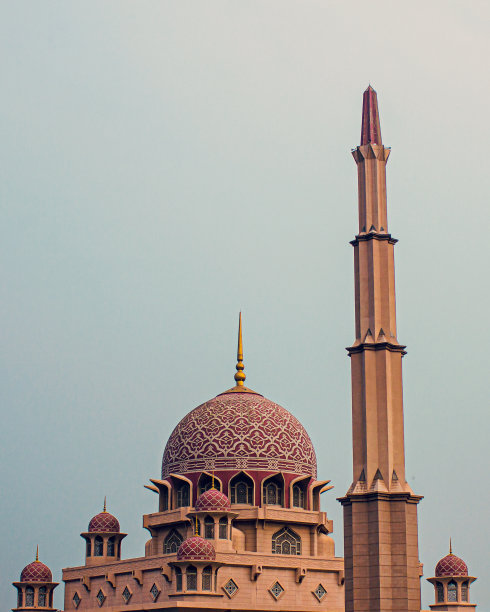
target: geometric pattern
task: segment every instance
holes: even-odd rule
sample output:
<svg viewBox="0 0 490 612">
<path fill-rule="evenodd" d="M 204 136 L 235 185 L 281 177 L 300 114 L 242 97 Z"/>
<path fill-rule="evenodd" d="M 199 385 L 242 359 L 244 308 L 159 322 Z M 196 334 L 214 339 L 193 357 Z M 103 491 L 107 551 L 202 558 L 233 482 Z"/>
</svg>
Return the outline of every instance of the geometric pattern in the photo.
<svg viewBox="0 0 490 612">
<path fill-rule="evenodd" d="M 313 593 L 320 602 L 323 598 L 324 598 L 327 593 L 326 589 L 324 588 L 322 584 L 319 584 L 315 590 L 314 589 Z"/>
<path fill-rule="evenodd" d="M 159 594 L 160 594 L 160 590 L 154 582 L 150 590 L 150 594 L 151 594 L 154 601 L 157 599 Z"/>
<path fill-rule="evenodd" d="M 100 608 L 103 604 L 106 598 L 105 594 L 101 591 L 103 590 L 99 590 L 96 597 L 99 606 Z"/>
<path fill-rule="evenodd" d="M 317 468 L 315 451 L 306 430 L 294 416 L 282 407 L 258 394 L 246 393 L 225 393 L 214 398 L 197 407 L 185 416 L 172 432 L 165 449 L 162 462 L 162 479 L 173 473 L 181 474 L 205 471 L 213 460 L 214 470 L 273 470 L 316 477 Z"/>
<path fill-rule="evenodd" d="M 132 595 L 132 594 L 127 585 L 123 591 L 122 596 L 126 604 L 127 604 L 130 599 Z"/>
<path fill-rule="evenodd" d="M 196 502 L 195 507 L 195 511 L 231 511 L 231 505 L 228 497 L 216 489 L 210 489 L 200 495 Z"/>
<path fill-rule="evenodd" d="M 284 593 L 284 589 L 280 583 L 276 581 L 273 585 L 269 590 L 269 591 L 276 600 Z"/>
<path fill-rule="evenodd" d="M 226 584 L 222 587 L 226 594 L 231 598 L 237 593 L 238 589 L 238 587 L 236 583 L 230 578 Z"/>
<path fill-rule="evenodd" d="M 214 546 L 208 541 L 198 536 L 194 536 L 185 540 L 181 545 L 177 553 L 177 560 L 208 560 L 213 561 L 216 557 Z"/>
<path fill-rule="evenodd" d="M 20 582 L 52 582 L 52 574 L 50 570 L 46 565 L 39 561 L 34 561 L 27 565 L 22 571 L 20 577 Z"/>
<path fill-rule="evenodd" d="M 75 609 L 76 607 L 77 609 L 80 603 L 81 599 L 77 592 L 76 591 L 72 599 Z"/>
<path fill-rule="evenodd" d="M 88 532 L 105 533 L 120 533 L 120 526 L 118 520 L 111 514 L 107 512 L 101 512 L 95 516 L 91 519 L 88 528 Z"/>
<path fill-rule="evenodd" d="M 435 569 L 435 573 L 436 577 L 451 576 L 468 576 L 468 569 L 466 563 L 460 558 L 453 554 L 449 554 L 440 560 L 437 564 Z"/>
</svg>

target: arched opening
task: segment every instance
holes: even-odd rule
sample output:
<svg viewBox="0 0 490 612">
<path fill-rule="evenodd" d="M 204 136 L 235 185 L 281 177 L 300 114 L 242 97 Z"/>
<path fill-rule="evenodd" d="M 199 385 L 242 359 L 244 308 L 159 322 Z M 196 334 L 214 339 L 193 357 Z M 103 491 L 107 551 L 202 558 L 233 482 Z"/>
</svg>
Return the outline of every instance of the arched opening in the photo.
<svg viewBox="0 0 490 612">
<path fill-rule="evenodd" d="M 284 527 L 272 536 L 272 554 L 295 555 L 301 555 L 301 540 L 300 536 L 290 529 L 285 527 Z"/>
<path fill-rule="evenodd" d="M 436 586 L 436 594 L 437 602 L 440 603 L 444 601 L 444 587 L 442 583 L 437 581 Z"/>
<path fill-rule="evenodd" d="M 197 570 L 195 566 L 191 565 L 190 564 L 187 568 L 186 573 L 186 586 L 187 590 L 197 590 Z"/>
<path fill-rule="evenodd" d="M 450 602 L 456 602 L 457 600 L 457 586 L 456 581 L 452 580 L 448 583 L 447 588 L 447 601 Z"/>
<path fill-rule="evenodd" d="M 202 576 L 202 590 L 205 591 L 211 591 L 212 589 L 212 568 L 211 566 L 207 566 L 203 569 Z"/>
<path fill-rule="evenodd" d="M 461 585 L 461 599 L 463 602 L 467 602 L 469 601 L 468 594 L 468 588 L 469 586 L 468 581 L 464 581 Z"/>
<path fill-rule="evenodd" d="M 94 556 L 103 556 L 103 540 L 101 536 L 96 536 L 94 543 Z"/>
<path fill-rule="evenodd" d="M 221 517 L 219 520 L 219 539 L 227 539 L 228 537 L 228 528 L 227 530 L 228 525 L 228 521 L 226 517 Z"/>
<path fill-rule="evenodd" d="M 179 532 L 174 529 L 172 529 L 166 537 L 164 541 L 163 550 L 164 554 L 175 554 L 178 550 L 183 541 L 183 537 L 181 536 Z"/>
<path fill-rule="evenodd" d="M 180 567 L 175 567 L 176 583 L 176 589 L 177 591 L 181 591 L 182 589 L 182 572 Z"/>
<path fill-rule="evenodd" d="M 204 519 L 204 538 L 207 539 L 214 539 L 214 519 L 210 516 L 206 516 Z"/>
<path fill-rule="evenodd" d="M 34 605 L 34 591 L 33 587 L 27 586 L 25 592 L 26 595 L 25 600 L 26 607 L 33 607 Z"/>
<path fill-rule="evenodd" d="M 176 507 L 185 507 L 190 505 L 190 487 L 188 483 L 184 482 L 176 486 Z"/>
<path fill-rule="evenodd" d="M 230 500 L 232 504 L 244 504 L 253 505 L 254 502 L 253 498 L 254 484 L 253 480 L 245 473 L 241 472 L 231 479 L 230 484 Z"/>
<path fill-rule="evenodd" d="M 18 589 L 18 596 L 17 607 L 20 608 L 23 606 L 23 593 L 21 589 L 19 587 Z"/>
<path fill-rule="evenodd" d="M 107 556 L 111 556 L 111 557 L 115 556 L 115 539 L 113 536 L 109 538 L 107 544 Z"/>
<path fill-rule="evenodd" d="M 87 558 L 91 556 L 91 541 L 92 540 L 88 539 L 86 541 L 86 556 Z"/>
<path fill-rule="evenodd" d="M 39 589 L 38 594 L 38 605 L 41 607 L 46 607 L 46 596 L 47 590 L 45 586 L 41 586 Z"/>
<path fill-rule="evenodd" d="M 219 490 L 221 490 L 221 484 L 220 480 L 207 473 L 203 472 L 200 476 L 198 482 L 198 496 L 208 490 L 212 488 Z"/>
<path fill-rule="evenodd" d="M 53 608 L 53 589 L 51 589 L 49 593 L 49 607 Z"/>
<path fill-rule="evenodd" d="M 277 474 L 267 479 L 263 484 L 263 504 L 270 505 L 275 505 L 282 506 L 284 501 L 284 482 L 282 476 Z"/>
<path fill-rule="evenodd" d="M 293 507 L 300 508 L 306 508 L 305 503 L 306 497 L 304 487 L 299 484 L 295 484 L 293 487 Z"/>
</svg>

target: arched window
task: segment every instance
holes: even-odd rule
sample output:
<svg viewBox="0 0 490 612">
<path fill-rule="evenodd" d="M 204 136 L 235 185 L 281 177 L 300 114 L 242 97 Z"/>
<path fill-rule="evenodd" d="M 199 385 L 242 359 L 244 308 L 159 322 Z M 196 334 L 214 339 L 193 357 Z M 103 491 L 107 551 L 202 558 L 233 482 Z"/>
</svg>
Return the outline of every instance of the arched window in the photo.
<svg viewBox="0 0 490 612">
<path fill-rule="evenodd" d="M 165 487 L 160 490 L 159 505 L 159 510 L 160 512 L 167 511 L 168 509 L 168 497 L 169 499 L 168 489 Z"/>
<path fill-rule="evenodd" d="M 285 527 L 273 535 L 272 540 L 272 554 L 295 555 L 301 555 L 301 539 L 295 532 Z"/>
<path fill-rule="evenodd" d="M 94 544 L 94 555 L 97 556 L 103 556 L 103 540 L 101 536 L 96 536 Z"/>
<path fill-rule="evenodd" d="M 203 569 L 202 576 L 202 590 L 205 591 L 211 591 L 212 589 L 212 568 L 211 566 L 207 566 Z"/>
<path fill-rule="evenodd" d="M 461 600 L 464 602 L 468 602 L 468 581 L 466 581 L 461 584 Z"/>
<path fill-rule="evenodd" d="M 110 537 L 108 540 L 107 545 L 107 556 L 112 556 L 112 558 L 115 554 L 115 539 L 114 537 Z"/>
<path fill-rule="evenodd" d="M 206 516 L 204 520 L 204 535 L 205 539 L 214 539 L 214 520 L 211 516 Z"/>
<path fill-rule="evenodd" d="M 300 485 L 293 485 L 293 507 L 304 508 L 305 508 L 305 493 L 303 489 Z"/>
<path fill-rule="evenodd" d="M 180 568 L 181 567 L 175 567 L 176 581 L 176 589 L 177 591 L 181 591 L 182 589 L 182 572 Z"/>
<path fill-rule="evenodd" d="M 221 490 L 221 484 L 219 480 L 210 475 L 206 473 L 202 473 L 199 478 L 198 483 L 198 496 L 208 490 L 212 488 L 219 490 Z"/>
<path fill-rule="evenodd" d="M 226 517 L 222 517 L 219 521 L 219 539 L 227 539 L 228 533 L 227 535 L 228 528 L 227 530 L 228 522 L 228 521 Z"/>
<path fill-rule="evenodd" d="M 455 581 L 452 580 L 448 583 L 447 588 L 447 598 L 448 602 L 456 602 L 457 600 L 457 586 Z"/>
<path fill-rule="evenodd" d="M 246 504 L 253 505 L 253 482 L 250 477 L 243 473 L 240 473 L 231 480 L 230 485 L 230 500 L 232 504 Z"/>
<path fill-rule="evenodd" d="M 26 595 L 26 607 L 33 607 L 34 605 L 34 591 L 33 587 L 28 586 L 25 591 Z"/>
<path fill-rule="evenodd" d="M 264 486 L 264 504 L 273 505 L 282 505 L 282 489 L 277 482 L 273 481 L 268 481 Z"/>
<path fill-rule="evenodd" d="M 176 495 L 176 503 L 177 507 L 185 507 L 190 505 L 190 487 L 188 483 L 183 483 L 177 488 Z"/>
<path fill-rule="evenodd" d="M 444 587 L 442 583 L 441 582 L 437 582 L 436 584 L 437 600 L 438 604 L 439 603 L 444 601 Z"/>
<path fill-rule="evenodd" d="M 45 586 L 41 586 L 39 589 L 38 594 L 38 605 L 41 607 L 46 607 L 46 596 L 47 590 Z"/>
<path fill-rule="evenodd" d="M 177 552 L 179 548 L 183 541 L 183 537 L 181 536 L 179 532 L 174 529 L 172 529 L 167 536 L 164 541 L 163 550 L 164 554 L 173 554 Z"/>
<path fill-rule="evenodd" d="M 49 607 L 53 608 L 53 589 L 51 589 L 49 593 Z"/>
<path fill-rule="evenodd" d="M 90 557 L 91 555 L 91 541 L 92 540 L 88 539 L 86 541 L 86 557 Z"/>
<path fill-rule="evenodd" d="M 195 566 L 191 565 L 190 564 L 187 568 L 186 573 L 186 586 L 187 590 L 197 590 L 197 570 Z"/>
<path fill-rule="evenodd" d="M 18 589 L 18 603 L 17 607 L 20 608 L 23 606 L 23 593 L 21 589 Z"/>
</svg>

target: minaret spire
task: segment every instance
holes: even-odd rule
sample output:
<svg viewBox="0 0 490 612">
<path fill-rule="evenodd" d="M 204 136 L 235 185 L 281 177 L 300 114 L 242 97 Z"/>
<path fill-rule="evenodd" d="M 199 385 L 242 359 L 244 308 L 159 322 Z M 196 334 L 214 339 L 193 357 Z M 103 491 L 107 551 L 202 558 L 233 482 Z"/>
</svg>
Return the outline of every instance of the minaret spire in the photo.
<svg viewBox="0 0 490 612">
<path fill-rule="evenodd" d="M 391 150 L 382 144 L 377 94 L 370 85 L 363 94 L 361 144 L 352 151 L 358 170 L 358 200 L 359 232 L 351 243 L 354 248 L 355 302 L 355 341 L 347 350 L 351 359 L 353 456 L 353 482 L 346 495 L 340 499 L 344 509 L 345 612 L 387 612 L 394 609 L 409 612 L 420 612 L 420 589 L 417 524 L 417 505 L 422 497 L 414 495 L 405 477 L 405 464 L 402 377 L 402 359 L 406 348 L 397 341 L 395 297 L 394 246 L 397 242 L 388 232 L 386 185 L 386 164 Z"/>
<path fill-rule="evenodd" d="M 106 499 L 106 495 L 104 498 L 103 512 L 107 512 L 106 506 L 107 508 Z"/>
<path fill-rule="evenodd" d="M 240 311 L 239 316 L 238 341 L 237 352 L 237 360 L 236 369 L 237 371 L 234 377 L 237 386 L 243 387 L 246 376 L 244 372 L 243 357 L 243 352 L 242 329 L 242 316 Z"/>
<path fill-rule="evenodd" d="M 39 547 L 37 544 L 36 549 L 36 554 L 35 561 L 38 562 L 39 562 Z"/>
</svg>

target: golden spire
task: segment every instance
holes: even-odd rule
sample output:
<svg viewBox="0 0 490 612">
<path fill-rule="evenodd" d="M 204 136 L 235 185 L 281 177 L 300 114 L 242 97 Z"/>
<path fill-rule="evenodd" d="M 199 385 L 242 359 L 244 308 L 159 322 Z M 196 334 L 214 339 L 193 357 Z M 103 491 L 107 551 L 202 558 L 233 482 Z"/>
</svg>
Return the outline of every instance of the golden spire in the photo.
<svg viewBox="0 0 490 612">
<path fill-rule="evenodd" d="M 198 520 L 196 515 L 195 520 L 195 536 L 196 536 L 200 535 L 198 533 Z"/>
<path fill-rule="evenodd" d="M 39 562 L 39 552 L 38 550 L 39 548 L 37 544 L 36 549 L 36 556 L 35 561 L 38 562 Z"/>
<path fill-rule="evenodd" d="M 214 489 L 215 489 L 215 482 L 214 469 L 212 472 L 212 483 L 211 488 Z"/>
<path fill-rule="evenodd" d="M 105 495 L 104 500 L 103 512 L 107 512 L 106 507 L 106 497 Z"/>
<path fill-rule="evenodd" d="M 237 361 L 236 368 L 237 372 L 234 376 L 235 382 L 236 380 L 236 385 L 240 387 L 244 385 L 244 383 L 246 376 L 244 372 L 243 357 L 242 329 L 242 322 L 241 311 L 239 314 L 238 345 L 237 350 Z"/>
<path fill-rule="evenodd" d="M 451 554 L 453 554 L 452 551 L 452 539 L 450 536 L 449 549 L 449 554 L 453 555 Z"/>
</svg>

